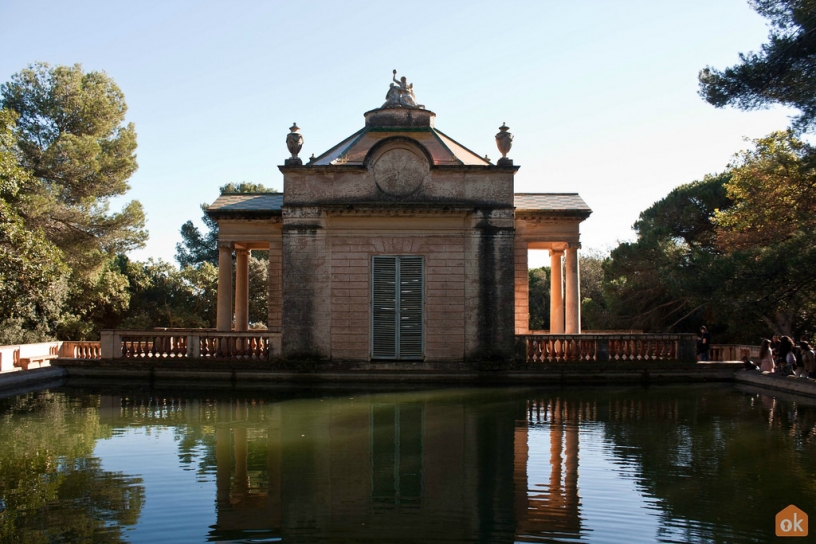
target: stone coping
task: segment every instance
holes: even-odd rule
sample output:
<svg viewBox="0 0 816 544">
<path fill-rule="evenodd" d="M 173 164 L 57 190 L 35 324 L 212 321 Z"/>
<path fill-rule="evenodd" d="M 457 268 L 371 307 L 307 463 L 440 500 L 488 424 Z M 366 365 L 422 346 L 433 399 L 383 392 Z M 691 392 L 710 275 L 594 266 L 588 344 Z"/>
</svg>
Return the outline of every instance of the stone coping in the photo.
<svg viewBox="0 0 816 544">
<path fill-rule="evenodd" d="M 61 359 L 56 363 L 66 370 L 69 377 L 105 380 L 131 379 L 192 382 L 221 381 L 227 384 L 250 383 L 338 383 L 351 382 L 374 383 L 419 383 L 501 385 L 557 384 L 574 383 L 590 384 L 692 382 L 707 381 L 733 381 L 734 365 L 729 363 L 699 365 L 694 362 L 632 362 L 538 363 L 506 365 L 488 362 L 478 363 L 375 363 L 305 362 L 218 361 L 129 359 L 107 360 L 79 360 Z"/>
<path fill-rule="evenodd" d="M 734 378 L 737 383 L 747 384 L 765 389 L 770 389 L 816 398 L 816 380 L 807 378 L 798 378 L 791 376 L 782 376 L 766 372 L 740 370 L 734 373 Z"/>
<path fill-rule="evenodd" d="M 509 369 L 497 370 L 495 363 L 376 363 L 356 364 L 353 368 L 347 363 L 291 363 L 284 365 L 262 362 L 229 362 L 117 360 L 113 361 L 69 359 L 60 359 L 55 366 L 0 375 L 0 396 L 6 397 L 65 384 L 67 380 L 96 383 L 165 382 L 169 384 L 188 383 L 212 387 L 244 389 L 269 385 L 292 384 L 326 385 L 341 384 L 417 384 L 510 386 L 583 384 L 594 385 L 633 383 L 678 383 L 730 381 L 745 385 L 761 392 L 771 390 L 809 399 L 816 399 L 816 380 L 781 376 L 755 371 L 743 371 L 741 362 L 643 362 L 557 363 L 514 365 Z"/>
<path fill-rule="evenodd" d="M 57 387 L 63 385 L 67 379 L 68 373 L 66 369 L 55 366 L 5 373 L 0 374 L 0 397 L 8 397 L 52 387 Z"/>
</svg>

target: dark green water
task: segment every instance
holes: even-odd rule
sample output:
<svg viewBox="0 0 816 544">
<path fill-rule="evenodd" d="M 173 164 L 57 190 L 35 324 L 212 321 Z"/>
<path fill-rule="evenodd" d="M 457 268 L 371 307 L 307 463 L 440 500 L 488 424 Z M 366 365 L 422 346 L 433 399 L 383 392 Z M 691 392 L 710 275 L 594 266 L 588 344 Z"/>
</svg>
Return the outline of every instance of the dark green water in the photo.
<svg viewBox="0 0 816 544">
<path fill-rule="evenodd" d="M 774 514 L 791 503 L 816 515 L 816 406 L 733 388 L 729 385 L 604 389 L 453 389 L 382 391 L 311 389 L 224 393 L 141 389 L 99 391 L 68 389 L 32 393 L 0 401 L 0 541 L 9 542 L 537 542 L 764 542 L 774 540 Z"/>
</svg>

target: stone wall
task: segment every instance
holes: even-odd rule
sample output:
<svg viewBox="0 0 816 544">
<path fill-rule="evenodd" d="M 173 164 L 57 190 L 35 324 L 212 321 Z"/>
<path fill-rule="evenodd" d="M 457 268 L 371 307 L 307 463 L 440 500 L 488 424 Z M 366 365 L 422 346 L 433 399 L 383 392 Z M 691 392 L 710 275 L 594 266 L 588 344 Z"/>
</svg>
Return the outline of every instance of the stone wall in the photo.
<svg viewBox="0 0 816 544">
<path fill-rule="evenodd" d="M 328 359 L 330 355 L 330 289 L 331 257 L 327 247 L 325 230 L 321 224 L 319 211 L 314 209 L 291 209 L 285 218 L 282 234 L 283 277 L 282 282 L 282 352 L 286 357 L 294 359 Z"/>
<path fill-rule="evenodd" d="M 371 147 L 362 164 L 281 167 L 284 177 L 282 270 L 283 276 L 283 356 L 368 362 L 371 355 L 371 268 L 373 255 L 420 255 L 424 257 L 424 352 L 426 361 L 512 361 L 514 341 L 514 299 L 515 279 L 513 181 L 516 168 L 454 164 L 434 167 L 428 150 L 405 136 L 394 136 Z"/>
<path fill-rule="evenodd" d="M 428 361 L 448 361 L 461 360 L 464 352 L 464 255 L 462 235 L 439 235 L 409 236 L 404 234 L 391 236 L 348 235 L 331 236 L 331 303 L 332 311 L 331 340 L 333 360 L 368 360 L 370 356 L 371 300 L 371 258 L 375 255 L 422 255 L 425 261 L 425 354 Z"/>
<path fill-rule="evenodd" d="M 465 355 L 465 361 L 510 361 L 513 357 L 514 331 L 514 284 L 515 278 L 513 210 L 482 209 L 473 214 L 473 228 L 470 232 L 470 248 L 468 252 L 467 297 L 467 313 L 469 317 L 466 330 L 469 341 Z"/>
<path fill-rule="evenodd" d="M 289 211 L 283 233 L 283 353 L 288 358 L 329 359 L 339 361 L 368 361 L 371 353 L 371 264 L 373 255 L 419 255 L 424 257 L 424 324 L 426 361 L 512 360 L 514 336 L 514 276 L 512 211 L 410 215 L 399 217 L 375 217 L 353 213 L 325 212 L 310 218 L 302 211 Z"/>
</svg>

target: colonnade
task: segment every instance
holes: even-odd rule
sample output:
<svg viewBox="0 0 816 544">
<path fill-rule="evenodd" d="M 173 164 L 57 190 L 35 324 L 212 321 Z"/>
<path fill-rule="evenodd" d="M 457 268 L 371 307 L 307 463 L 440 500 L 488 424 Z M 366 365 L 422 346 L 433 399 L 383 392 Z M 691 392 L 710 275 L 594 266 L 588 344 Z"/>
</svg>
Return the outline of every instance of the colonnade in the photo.
<svg viewBox="0 0 816 544">
<path fill-rule="evenodd" d="M 269 312 L 266 324 L 270 332 L 280 332 L 282 291 L 281 286 L 282 277 L 281 246 L 280 240 L 266 243 L 241 243 L 222 241 L 218 242 L 218 280 L 216 330 L 220 332 L 234 331 L 247 331 L 249 327 L 249 259 L 251 250 L 269 250 L 268 270 L 269 280 L 267 296 Z M 235 255 L 235 284 L 233 292 L 233 250 Z"/>
<path fill-rule="evenodd" d="M 550 334 L 580 334 L 580 284 L 578 258 L 577 253 L 578 249 L 574 244 L 563 250 L 551 249 L 551 295 L 550 318 Z M 565 258 L 564 272 L 566 277 L 562 281 L 562 258 Z"/>
<path fill-rule="evenodd" d="M 578 256 L 579 243 L 551 243 L 547 242 L 545 247 L 537 243 L 532 243 L 533 249 L 547 249 L 550 254 L 550 334 L 580 334 L 580 278 Z M 522 240 L 517 243 L 515 248 L 516 286 L 515 292 L 516 302 L 516 334 L 525 334 L 529 332 L 529 282 L 527 253 L 531 245 L 528 241 Z M 564 265 L 562 274 L 562 261 Z"/>
<path fill-rule="evenodd" d="M 235 331 L 245 331 L 249 329 L 248 265 L 249 249 L 235 249 L 236 265 L 235 292 L 234 309 L 233 305 L 232 272 L 232 258 L 233 244 L 228 242 L 218 242 L 219 255 L 216 327 L 218 331 L 232 331 L 233 314 L 235 319 Z"/>
</svg>

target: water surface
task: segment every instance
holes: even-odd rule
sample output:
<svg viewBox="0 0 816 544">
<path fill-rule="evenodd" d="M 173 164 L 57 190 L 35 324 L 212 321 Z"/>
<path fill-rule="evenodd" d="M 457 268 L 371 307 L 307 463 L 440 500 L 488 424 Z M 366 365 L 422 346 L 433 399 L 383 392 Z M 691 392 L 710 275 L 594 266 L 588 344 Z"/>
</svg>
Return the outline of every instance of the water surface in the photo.
<svg viewBox="0 0 816 544">
<path fill-rule="evenodd" d="M 686 386 L 649 388 L 365 390 L 353 389 L 284 389 L 259 392 L 132 389 L 97 391 L 65 388 L 0 399 L 0 541 L 17 542 L 628 542 L 753 542 L 773 539 L 775 514 L 790 503 L 816 514 L 816 406 L 724 386 Z"/>
</svg>

